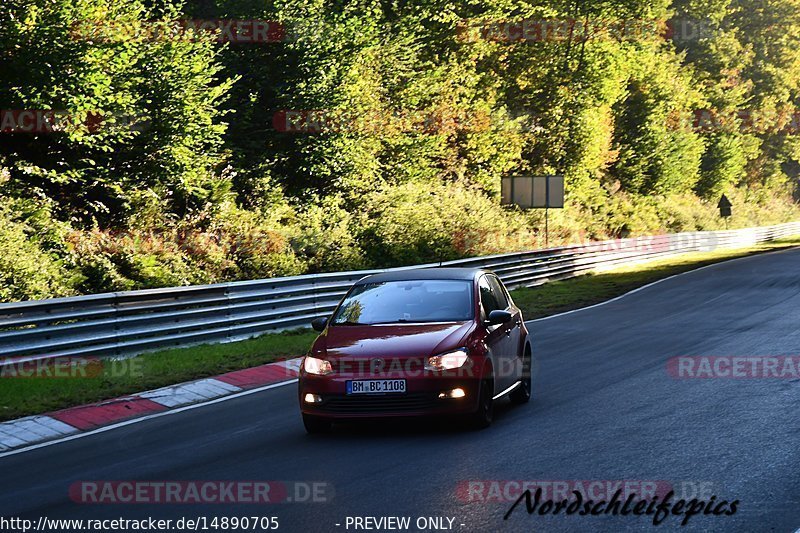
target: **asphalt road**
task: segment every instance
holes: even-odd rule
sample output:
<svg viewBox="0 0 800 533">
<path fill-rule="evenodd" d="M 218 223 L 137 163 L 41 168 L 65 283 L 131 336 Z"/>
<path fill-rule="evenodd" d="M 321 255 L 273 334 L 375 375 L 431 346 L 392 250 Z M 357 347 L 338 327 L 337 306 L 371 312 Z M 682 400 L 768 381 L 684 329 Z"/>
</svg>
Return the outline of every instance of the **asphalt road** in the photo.
<svg viewBox="0 0 800 533">
<path fill-rule="evenodd" d="M 408 516 L 413 518 L 435 516 L 454 518 L 453 531 L 559 531 L 682 530 L 795 532 L 800 525 L 800 379 L 675 379 L 666 371 L 668 358 L 675 356 L 791 355 L 800 353 L 800 249 L 727 262 L 674 278 L 599 307 L 531 323 L 538 360 L 532 403 L 524 407 L 501 406 L 491 429 L 473 432 L 437 423 L 366 424 L 341 428 L 331 436 L 306 436 L 297 409 L 295 384 L 268 390 L 0 459 L 0 516 L 84 518 L 172 518 L 206 516 L 278 516 L 281 531 L 344 531 L 347 516 Z M 511 502 L 467 502 L 456 489 L 467 480 L 657 480 L 683 491 L 711 491 L 720 500 L 740 500 L 734 516 L 695 516 L 681 529 L 679 517 L 669 517 L 655 528 L 650 517 L 530 516 L 518 507 L 507 521 L 502 520 Z M 67 495 L 71 483 L 82 480 L 269 480 L 326 482 L 330 502 L 262 505 L 75 504 Z"/>
</svg>

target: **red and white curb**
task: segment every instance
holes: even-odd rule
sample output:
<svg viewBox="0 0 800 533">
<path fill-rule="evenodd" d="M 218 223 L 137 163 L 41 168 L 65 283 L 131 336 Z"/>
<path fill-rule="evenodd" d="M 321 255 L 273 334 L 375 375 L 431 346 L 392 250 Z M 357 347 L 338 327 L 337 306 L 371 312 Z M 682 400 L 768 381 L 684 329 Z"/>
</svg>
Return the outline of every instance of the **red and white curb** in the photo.
<svg viewBox="0 0 800 533">
<path fill-rule="evenodd" d="M 0 423 L 0 453 L 74 434 L 93 430 L 123 421 L 215 399 L 255 388 L 296 379 L 298 375 L 301 357 L 228 373 L 211 378 L 207 378 L 92 404 L 70 408 L 2 423 Z"/>
</svg>

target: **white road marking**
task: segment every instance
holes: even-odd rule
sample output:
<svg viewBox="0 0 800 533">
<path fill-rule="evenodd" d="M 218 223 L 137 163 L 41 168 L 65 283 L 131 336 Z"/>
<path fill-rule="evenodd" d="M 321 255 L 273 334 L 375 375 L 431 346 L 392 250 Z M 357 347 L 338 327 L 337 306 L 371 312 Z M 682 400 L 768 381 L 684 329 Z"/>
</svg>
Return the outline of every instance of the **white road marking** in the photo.
<svg viewBox="0 0 800 533">
<path fill-rule="evenodd" d="M 98 428 L 94 430 L 65 437 L 6 452 L 0 453 L 0 459 L 10 456 L 57 444 L 85 437 L 148 420 L 176 414 L 185 411 L 199 408 L 256 393 L 290 384 L 297 383 L 297 378 L 293 380 L 272 384 L 261 387 L 240 392 L 218 398 L 205 402 L 193 404 L 175 409 L 152 414 L 103 427 Z"/>
<path fill-rule="evenodd" d="M 522 384 L 520 383 L 522 382 L 518 381 L 503 391 L 493 397 L 493 400 L 496 400 L 508 393 Z"/>
<path fill-rule="evenodd" d="M 774 254 L 781 253 L 798 249 L 796 246 L 784 249 L 778 250 L 729 259 L 670 276 L 655 281 L 608 300 L 588 306 L 536 319 L 527 320 L 526 324 L 548 320 L 599 307 L 617 301 L 633 294 L 644 290 L 674 278 L 697 272 L 728 263 Z"/>
<path fill-rule="evenodd" d="M 181 407 L 167 411 L 152 414 L 103 427 L 83 433 L 72 435 L 22 448 L 0 453 L 0 459 L 6 457 L 92 435 L 148 420 L 206 406 L 298 382 L 297 378 L 287 381 L 273 384 L 232 394 L 207 401 Z M 611 303 L 633 294 L 674 278 L 727 263 L 795 250 L 797 247 L 790 248 L 725 260 L 664 278 L 635 289 L 612 299 L 582 308 L 527 321 L 525 323 L 532 323 L 552 319 L 587 310 Z M 299 359 L 282 362 L 287 368 L 291 368 L 299 364 Z"/>
<path fill-rule="evenodd" d="M 78 429 L 45 415 L 36 415 L 6 422 L 0 424 L 0 446 L 6 449 L 32 444 L 48 439 L 75 433 Z"/>
<path fill-rule="evenodd" d="M 189 404 L 217 398 L 232 393 L 241 391 L 241 388 L 218 380 L 213 378 L 204 379 L 172 386 L 165 387 L 158 389 L 137 394 L 138 397 L 145 398 L 170 408 L 181 406 Z"/>
</svg>

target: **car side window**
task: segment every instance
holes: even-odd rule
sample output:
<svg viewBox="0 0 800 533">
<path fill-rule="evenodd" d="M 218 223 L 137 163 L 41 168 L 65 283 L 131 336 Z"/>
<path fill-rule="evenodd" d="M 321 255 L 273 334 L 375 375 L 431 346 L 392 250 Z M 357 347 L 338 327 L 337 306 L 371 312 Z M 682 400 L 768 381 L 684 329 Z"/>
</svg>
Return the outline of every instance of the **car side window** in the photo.
<svg viewBox="0 0 800 533">
<path fill-rule="evenodd" d="M 500 310 L 504 310 L 510 307 L 510 300 L 506 291 L 499 279 L 494 276 L 489 276 L 489 282 L 491 286 Z"/>
<path fill-rule="evenodd" d="M 505 285 L 501 282 L 501 286 L 503 290 L 503 293 L 509 303 L 510 307 L 514 307 L 515 308 L 516 306 L 508 290 Z"/>
<path fill-rule="evenodd" d="M 482 276 L 479 282 L 479 287 L 481 303 L 484 314 L 484 317 L 488 317 L 489 313 L 494 310 L 505 308 L 501 307 L 496 294 L 496 290 L 492 285 L 487 276 Z"/>
</svg>

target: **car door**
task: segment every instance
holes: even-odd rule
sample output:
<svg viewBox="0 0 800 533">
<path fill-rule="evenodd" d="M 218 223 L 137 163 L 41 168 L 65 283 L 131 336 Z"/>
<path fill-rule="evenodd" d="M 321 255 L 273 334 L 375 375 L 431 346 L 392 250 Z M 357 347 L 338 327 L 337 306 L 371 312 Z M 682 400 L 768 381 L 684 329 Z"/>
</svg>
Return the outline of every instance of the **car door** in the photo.
<svg viewBox="0 0 800 533">
<path fill-rule="evenodd" d="M 489 282 L 497 296 L 498 304 L 500 308 L 508 311 L 513 315 L 511 321 L 504 325 L 504 329 L 507 339 L 507 343 L 504 354 L 504 364 L 509 376 L 509 382 L 507 386 L 511 386 L 515 382 L 520 379 L 522 371 L 522 329 L 521 312 L 513 303 L 510 296 L 500 280 L 494 275 L 489 275 Z"/>
<path fill-rule="evenodd" d="M 509 380 L 509 359 L 508 355 L 509 347 L 508 324 L 485 325 L 487 331 L 486 344 L 493 362 L 495 386 L 495 393 L 502 391 L 511 385 L 514 380 Z M 497 288 L 491 281 L 489 276 L 485 275 L 480 278 L 479 282 L 482 316 L 484 322 L 493 310 L 503 309 Z"/>
</svg>

